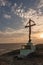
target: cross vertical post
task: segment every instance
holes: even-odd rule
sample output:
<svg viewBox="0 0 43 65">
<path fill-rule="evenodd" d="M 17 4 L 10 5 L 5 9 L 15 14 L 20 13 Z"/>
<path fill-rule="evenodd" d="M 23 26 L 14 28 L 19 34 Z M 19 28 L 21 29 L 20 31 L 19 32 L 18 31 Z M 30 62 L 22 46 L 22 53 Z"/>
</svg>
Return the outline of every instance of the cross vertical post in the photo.
<svg viewBox="0 0 43 65">
<path fill-rule="evenodd" d="M 31 22 L 29 20 L 29 42 L 31 42 Z"/>
</svg>

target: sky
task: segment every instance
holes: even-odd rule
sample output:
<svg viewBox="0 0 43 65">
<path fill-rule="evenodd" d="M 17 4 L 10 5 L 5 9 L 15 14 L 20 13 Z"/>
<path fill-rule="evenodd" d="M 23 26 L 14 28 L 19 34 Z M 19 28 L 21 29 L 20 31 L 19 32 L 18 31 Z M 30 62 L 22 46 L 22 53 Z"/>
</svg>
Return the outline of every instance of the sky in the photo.
<svg viewBox="0 0 43 65">
<path fill-rule="evenodd" d="M 40 36 L 43 36 L 43 0 L 0 0 L 0 43 L 24 43 L 28 42 L 28 29 L 25 29 L 25 26 L 26 24 L 29 20 L 30 17 L 36 24 L 36 26 L 33 26 L 32 29 L 32 36 L 31 34 L 32 41 L 34 44 L 39 43 L 43 43 L 43 37 Z"/>
</svg>

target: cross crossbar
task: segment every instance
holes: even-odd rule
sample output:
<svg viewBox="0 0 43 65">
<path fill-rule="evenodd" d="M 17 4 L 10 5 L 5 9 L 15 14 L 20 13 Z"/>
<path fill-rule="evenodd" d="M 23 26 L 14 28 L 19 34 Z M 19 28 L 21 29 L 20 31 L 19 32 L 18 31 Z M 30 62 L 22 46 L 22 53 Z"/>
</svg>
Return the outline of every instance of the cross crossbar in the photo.
<svg viewBox="0 0 43 65">
<path fill-rule="evenodd" d="M 25 27 L 25 28 L 36 25 L 37 24 L 32 24 L 34 25 L 26 26 Z"/>
</svg>

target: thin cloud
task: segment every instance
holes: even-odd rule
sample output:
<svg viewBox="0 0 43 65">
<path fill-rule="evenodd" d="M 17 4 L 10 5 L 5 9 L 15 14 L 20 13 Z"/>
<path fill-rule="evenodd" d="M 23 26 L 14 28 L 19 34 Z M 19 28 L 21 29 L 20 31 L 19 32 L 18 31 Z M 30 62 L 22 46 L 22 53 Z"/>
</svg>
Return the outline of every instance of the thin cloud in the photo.
<svg viewBox="0 0 43 65">
<path fill-rule="evenodd" d="M 19 30 L 15 30 L 10 28 L 7 28 L 6 30 L 2 32 L 1 30 L 0 33 L 0 38 L 9 38 L 14 37 L 15 38 L 22 37 L 26 35 L 27 34 L 23 32 L 24 30 L 23 29 Z"/>
<path fill-rule="evenodd" d="M 7 6 L 5 5 L 9 2 L 6 0 L 0 0 L 0 6 Z"/>
<path fill-rule="evenodd" d="M 4 13 L 4 18 L 9 19 L 11 19 L 11 15 L 5 14 Z"/>
<path fill-rule="evenodd" d="M 43 7 L 43 0 L 40 0 L 40 2 L 38 6 L 38 8 L 39 8 Z"/>
</svg>

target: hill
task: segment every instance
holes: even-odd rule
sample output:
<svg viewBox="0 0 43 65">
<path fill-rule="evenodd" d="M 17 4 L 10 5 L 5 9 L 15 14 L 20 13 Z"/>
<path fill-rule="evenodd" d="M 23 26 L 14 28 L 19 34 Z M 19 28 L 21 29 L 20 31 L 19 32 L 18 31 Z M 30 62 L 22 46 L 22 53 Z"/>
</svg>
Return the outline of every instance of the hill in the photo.
<svg viewBox="0 0 43 65">
<path fill-rule="evenodd" d="M 36 51 L 33 53 L 27 56 L 26 58 L 22 59 L 15 58 L 15 55 L 19 54 L 20 52 L 19 48 L 18 50 L 14 50 L 11 52 L 9 52 L 0 56 L 0 65 L 43 65 L 43 44 L 38 44 L 40 45 L 36 45 Z"/>
</svg>

